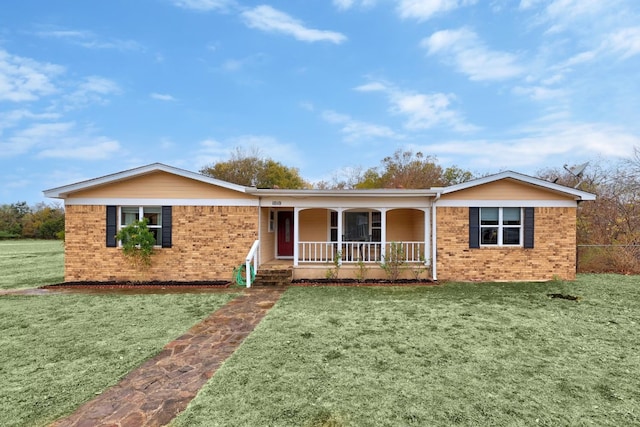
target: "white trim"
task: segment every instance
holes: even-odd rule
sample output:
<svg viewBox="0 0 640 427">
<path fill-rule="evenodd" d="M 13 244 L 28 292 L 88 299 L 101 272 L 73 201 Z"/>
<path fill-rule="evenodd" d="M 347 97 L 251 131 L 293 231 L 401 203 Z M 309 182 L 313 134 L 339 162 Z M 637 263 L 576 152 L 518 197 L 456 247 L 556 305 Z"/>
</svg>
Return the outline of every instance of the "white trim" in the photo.
<svg viewBox="0 0 640 427">
<path fill-rule="evenodd" d="M 577 201 L 567 200 L 451 200 L 441 199 L 437 201 L 439 207 L 559 207 L 577 207 Z"/>
<path fill-rule="evenodd" d="M 337 197 L 318 199 L 311 197 L 307 199 L 297 199 L 286 197 L 264 197 L 260 199 L 260 206 L 267 208 L 292 208 L 311 209 L 315 208 L 324 209 L 370 209 L 393 208 L 407 208 L 418 209 L 431 207 L 431 199 L 426 197 L 415 197 L 411 197 L 389 199 L 372 197 L 367 199 L 362 199 L 350 197 L 340 198 Z"/>
<path fill-rule="evenodd" d="M 73 198 L 65 200 L 65 205 L 69 206 L 74 205 L 107 205 L 130 206 L 150 205 L 167 206 L 218 206 L 259 207 L 259 199 L 179 199 L 133 198 Z"/>
<path fill-rule="evenodd" d="M 54 188 L 44 191 L 45 197 L 58 198 L 66 198 L 71 193 L 109 184 L 141 176 L 160 171 L 187 178 L 247 194 L 253 187 L 247 187 L 220 180 L 201 174 L 159 163 L 155 163 L 148 165 L 116 173 L 72 184 Z"/>
<path fill-rule="evenodd" d="M 463 183 L 442 188 L 442 194 L 446 194 L 482 185 L 509 178 L 559 193 L 573 196 L 577 200 L 595 200 L 596 196 L 590 193 L 561 185 L 526 175 L 511 171 L 506 171 L 500 173 L 483 177 Z"/>
</svg>

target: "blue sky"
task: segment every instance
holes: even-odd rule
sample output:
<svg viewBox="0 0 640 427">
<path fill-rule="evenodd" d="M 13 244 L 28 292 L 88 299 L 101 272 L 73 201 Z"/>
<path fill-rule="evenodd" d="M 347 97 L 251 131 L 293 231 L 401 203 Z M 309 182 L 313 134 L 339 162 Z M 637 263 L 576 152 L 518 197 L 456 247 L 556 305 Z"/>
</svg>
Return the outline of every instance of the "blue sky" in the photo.
<svg viewBox="0 0 640 427">
<path fill-rule="evenodd" d="M 532 175 L 544 168 L 593 161 L 614 162 L 631 155 L 640 142 L 640 3 L 636 0 L 266 0 L 119 0 L 103 1 L 25 0 L 5 4 L 0 15 L 0 203 L 45 201 L 41 190 L 159 161 L 194 171 L 215 161 L 228 160 L 231 150 L 258 148 L 263 155 L 298 169 L 310 182 L 348 175 L 350 168 L 379 166 L 380 160 L 401 147 L 436 156 L 442 166 L 456 165 L 480 174 L 508 169 Z"/>
</svg>

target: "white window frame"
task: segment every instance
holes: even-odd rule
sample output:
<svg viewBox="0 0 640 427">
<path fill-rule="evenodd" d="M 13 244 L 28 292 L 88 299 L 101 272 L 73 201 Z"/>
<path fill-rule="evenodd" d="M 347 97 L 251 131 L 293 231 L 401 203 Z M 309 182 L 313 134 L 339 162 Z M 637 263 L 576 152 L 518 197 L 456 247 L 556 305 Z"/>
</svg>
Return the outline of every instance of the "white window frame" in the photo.
<svg viewBox="0 0 640 427">
<path fill-rule="evenodd" d="M 123 224 L 123 209 L 138 209 L 137 220 L 144 218 L 144 209 L 155 209 L 159 210 L 158 214 L 159 218 L 158 224 L 156 225 L 147 224 L 147 227 L 151 230 L 159 230 L 157 236 L 156 243 L 153 247 L 161 247 L 162 239 L 162 206 L 118 206 L 118 215 L 117 228 L 118 232 L 124 227 L 129 224 Z M 122 246 L 122 242 L 118 240 L 118 246 L 121 247 Z M 160 240 L 160 243 L 157 241 Z"/>
<path fill-rule="evenodd" d="M 479 242 L 481 247 L 523 247 L 524 243 L 524 208 L 518 208 L 520 212 L 520 224 L 516 225 L 504 224 L 504 211 L 505 207 L 481 207 L 479 214 Z M 482 225 L 482 209 L 495 209 L 498 209 L 498 225 Z M 505 228 L 519 228 L 519 244 L 505 244 L 503 237 Z M 488 228 L 497 228 L 497 244 L 483 243 L 483 230 Z M 507 209 L 511 209 L 514 207 L 507 207 Z"/>
</svg>

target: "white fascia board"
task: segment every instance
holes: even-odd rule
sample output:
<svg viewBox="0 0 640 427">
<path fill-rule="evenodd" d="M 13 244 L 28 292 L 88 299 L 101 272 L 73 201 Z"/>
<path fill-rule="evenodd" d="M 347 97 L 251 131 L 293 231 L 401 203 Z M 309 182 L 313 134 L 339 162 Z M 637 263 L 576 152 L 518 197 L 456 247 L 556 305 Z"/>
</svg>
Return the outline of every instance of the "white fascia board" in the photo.
<svg viewBox="0 0 640 427">
<path fill-rule="evenodd" d="M 259 201 L 257 198 L 243 199 L 183 199 L 147 198 L 71 198 L 65 200 L 65 206 L 82 205 L 100 206 L 105 205 L 130 206 L 220 206 L 259 207 Z"/>
<path fill-rule="evenodd" d="M 52 198 L 64 198 L 71 193 L 109 184 L 128 179 L 160 171 L 229 189 L 243 193 L 247 193 L 254 188 L 242 186 L 213 178 L 197 173 L 159 163 L 154 163 L 148 165 L 80 182 L 50 189 L 44 191 L 44 196 Z"/>
<path fill-rule="evenodd" d="M 442 194 L 447 194 L 462 190 L 471 188 L 503 179 L 509 178 L 556 192 L 572 196 L 577 200 L 594 200 L 597 198 L 594 194 L 579 190 L 526 175 L 511 171 L 507 171 L 496 174 L 487 176 L 463 183 L 445 187 L 441 189 Z"/>
<path fill-rule="evenodd" d="M 313 198 L 322 197 L 348 198 L 361 197 L 435 197 L 436 192 L 429 189 L 361 189 L 339 190 L 303 190 L 281 189 L 256 189 L 252 188 L 247 190 L 250 194 L 263 197 Z"/>
<path fill-rule="evenodd" d="M 336 197 L 315 197 L 303 198 L 281 197 L 272 196 L 270 197 L 261 197 L 260 205 L 263 207 L 276 208 L 293 207 L 307 209 L 312 208 L 331 209 L 338 208 L 342 209 L 363 208 L 429 208 L 432 204 L 432 197 L 412 197 L 406 196 L 402 198 L 396 197 L 372 197 L 364 198 L 344 197 L 340 198 Z"/>
<path fill-rule="evenodd" d="M 567 200 L 453 200 L 441 199 L 436 203 L 437 207 L 545 207 L 549 208 L 564 207 L 577 207 L 577 201 Z"/>
</svg>

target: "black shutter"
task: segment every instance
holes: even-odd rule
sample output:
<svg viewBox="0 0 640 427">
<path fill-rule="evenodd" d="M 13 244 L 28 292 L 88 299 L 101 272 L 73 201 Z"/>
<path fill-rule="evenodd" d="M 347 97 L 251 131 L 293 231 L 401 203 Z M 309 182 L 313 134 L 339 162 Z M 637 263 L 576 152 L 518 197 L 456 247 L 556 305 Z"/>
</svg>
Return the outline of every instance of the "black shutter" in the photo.
<svg viewBox="0 0 640 427">
<path fill-rule="evenodd" d="M 117 206 L 106 206 L 106 247 L 116 247 L 117 245 L 116 237 L 117 231 Z"/>
<path fill-rule="evenodd" d="M 524 248 L 529 249 L 534 248 L 534 222 L 535 224 L 534 215 L 534 207 L 525 207 L 524 210 Z"/>
<path fill-rule="evenodd" d="M 480 248 L 480 208 L 476 207 L 469 207 L 469 248 Z"/>
<path fill-rule="evenodd" d="M 172 206 L 162 206 L 162 242 L 161 246 L 164 248 L 172 248 Z"/>
</svg>

